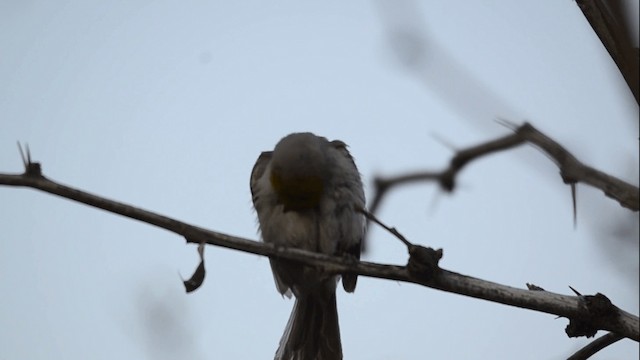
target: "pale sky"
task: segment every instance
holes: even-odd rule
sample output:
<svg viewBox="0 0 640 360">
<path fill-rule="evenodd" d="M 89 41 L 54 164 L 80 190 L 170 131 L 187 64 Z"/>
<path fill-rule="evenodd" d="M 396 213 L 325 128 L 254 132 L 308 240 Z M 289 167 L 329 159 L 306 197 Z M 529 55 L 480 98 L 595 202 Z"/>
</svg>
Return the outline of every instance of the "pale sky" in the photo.
<svg viewBox="0 0 640 360">
<path fill-rule="evenodd" d="M 256 157 L 290 132 L 307 131 L 348 143 L 371 196 L 373 176 L 444 167 L 454 152 L 509 132 L 495 121 L 499 116 L 515 122 L 529 121 L 587 164 L 638 185 L 638 108 L 615 66 L 574 1 L 491 1 L 482 2 L 260 1 L 42 1 L 0 2 L 0 172 L 22 172 L 16 141 L 29 143 L 34 160 L 41 162 L 45 175 L 59 182 L 221 232 L 258 240 L 248 180 Z M 202 289 L 184 295 L 180 275 L 188 277 L 199 262 L 195 248 L 175 234 L 34 190 L 0 187 L 0 360 L 29 359 L 272 359 L 294 302 L 278 295 L 266 258 L 215 247 L 206 247 L 207 277 Z M 620 308 L 638 315 L 638 245 L 622 242 L 614 235 L 623 224 L 637 238 L 639 218 L 594 189 L 578 185 L 578 225 L 574 230 L 570 189 L 562 183 L 555 165 L 535 148 L 526 146 L 474 162 L 461 175 L 457 192 L 443 195 L 434 184 L 414 185 L 390 193 L 378 216 L 417 244 L 444 249 L 442 268 L 523 289 L 528 281 L 554 292 L 570 294 L 569 285 L 586 294 L 604 293 Z M 593 339 L 570 339 L 565 336 L 566 319 L 393 281 L 361 278 L 354 295 L 338 290 L 338 306 L 345 359 L 564 359 Z M 366 261 L 406 264 L 405 248 L 387 233 L 374 228 Z M 638 359 L 637 342 L 624 340 L 601 352 L 595 359 Z M 405 50 L 421 61 L 414 65 L 397 53 Z M 631 12 L 637 15 L 637 1 L 631 1 Z"/>
</svg>

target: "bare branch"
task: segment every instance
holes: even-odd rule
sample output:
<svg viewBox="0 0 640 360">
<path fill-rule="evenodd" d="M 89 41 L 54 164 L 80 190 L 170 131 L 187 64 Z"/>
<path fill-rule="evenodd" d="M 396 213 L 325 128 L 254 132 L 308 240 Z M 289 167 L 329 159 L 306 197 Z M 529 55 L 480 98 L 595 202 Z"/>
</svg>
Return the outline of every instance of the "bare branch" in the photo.
<svg viewBox="0 0 640 360">
<path fill-rule="evenodd" d="M 559 166 L 561 177 L 565 183 L 571 185 L 581 182 L 602 190 L 607 196 L 619 202 L 623 206 L 637 212 L 640 208 L 640 200 L 638 187 L 633 185 L 581 163 L 576 157 L 559 144 L 536 129 L 528 122 L 518 127 L 502 121 L 514 130 L 513 134 L 506 136 L 466 149 L 457 152 L 450 162 L 449 167 L 441 171 L 416 172 L 387 178 L 378 178 L 374 179 L 375 194 L 370 207 L 370 211 L 375 214 L 383 198 L 389 190 L 397 185 L 428 181 L 437 181 L 443 190 L 450 192 L 454 190 L 456 177 L 466 164 L 481 157 L 492 153 L 509 149 L 527 142 L 537 147 L 549 156 Z"/>
<path fill-rule="evenodd" d="M 504 304 L 557 315 L 568 318 L 573 322 L 577 319 L 582 326 L 586 326 L 590 329 L 601 329 L 611 331 L 636 341 L 640 341 L 640 321 L 637 317 L 619 309 L 609 302 L 595 301 L 606 297 L 600 294 L 593 296 L 572 296 L 557 294 L 545 291 L 533 291 L 515 288 L 467 276 L 442 269 L 427 276 L 420 272 L 412 271 L 410 266 L 387 265 L 334 257 L 312 252 L 289 248 L 284 248 L 208 230 L 148 211 L 81 191 L 49 180 L 41 174 L 32 172 L 17 175 L 0 174 L 0 185 L 23 186 L 34 188 L 163 228 L 183 236 L 191 243 L 204 243 L 271 257 L 296 261 L 312 266 L 320 267 L 329 272 L 340 274 L 349 273 L 378 278 L 420 284 L 431 288 Z M 412 245 L 408 251 L 425 250 L 433 250 Z M 434 250 L 436 257 L 442 255 Z M 28 168 L 36 168 L 30 163 Z M 412 253 L 409 262 L 415 257 Z"/>
<path fill-rule="evenodd" d="M 411 242 L 402 235 L 396 228 L 392 228 L 388 226 L 381 221 L 374 215 L 370 212 L 365 209 L 360 208 L 356 210 L 362 213 L 368 220 L 372 221 L 382 227 L 397 238 L 404 244 L 408 247 L 415 246 Z"/>
<path fill-rule="evenodd" d="M 599 351 L 608 346 L 624 338 L 618 334 L 612 333 L 607 333 L 587 345 L 572 355 L 566 360 L 580 360 L 587 359 Z"/>
</svg>

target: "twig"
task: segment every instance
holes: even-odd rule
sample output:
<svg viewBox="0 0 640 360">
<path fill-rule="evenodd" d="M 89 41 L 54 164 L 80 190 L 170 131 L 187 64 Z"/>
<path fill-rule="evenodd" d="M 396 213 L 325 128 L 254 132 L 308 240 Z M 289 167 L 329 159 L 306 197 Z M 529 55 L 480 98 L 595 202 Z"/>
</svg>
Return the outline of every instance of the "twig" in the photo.
<svg viewBox="0 0 640 360">
<path fill-rule="evenodd" d="M 640 199 L 638 187 L 583 164 L 574 156 L 562 146 L 536 129 L 529 122 L 517 127 L 503 120 L 504 124 L 513 129 L 514 133 L 464 150 L 458 151 L 451 160 L 448 168 L 438 171 L 417 172 L 386 178 L 379 177 L 374 180 L 375 192 L 370 208 L 370 212 L 375 214 L 388 191 L 395 186 L 411 183 L 430 181 L 437 181 L 443 190 L 450 192 L 455 189 L 455 179 L 458 174 L 468 163 L 481 157 L 499 151 L 503 151 L 528 142 L 537 147 L 554 160 L 560 170 L 561 177 L 566 184 L 573 185 L 577 183 L 584 183 L 601 190 L 609 197 L 619 202 L 622 206 L 637 212 L 640 208 Z"/>
<path fill-rule="evenodd" d="M 620 340 L 625 337 L 615 333 L 608 333 L 604 335 L 593 341 L 572 355 L 566 360 L 582 360 L 587 359 L 599 351 L 608 346 Z"/>
<path fill-rule="evenodd" d="M 415 246 L 406 239 L 403 235 L 399 233 L 396 228 L 392 228 L 388 226 L 382 222 L 375 216 L 370 212 L 362 208 L 355 209 L 360 212 L 369 220 L 374 222 L 389 232 L 397 238 L 402 242 L 408 247 Z"/>
</svg>

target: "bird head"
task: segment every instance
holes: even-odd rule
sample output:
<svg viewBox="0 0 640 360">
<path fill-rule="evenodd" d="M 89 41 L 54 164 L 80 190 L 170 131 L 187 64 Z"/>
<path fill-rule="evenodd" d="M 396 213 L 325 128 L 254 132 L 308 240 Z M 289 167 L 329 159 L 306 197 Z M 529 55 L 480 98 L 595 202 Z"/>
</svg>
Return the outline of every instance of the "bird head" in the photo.
<svg viewBox="0 0 640 360">
<path fill-rule="evenodd" d="M 293 210 L 298 211 L 310 209 L 317 207 L 324 193 L 329 175 L 327 156 L 328 141 L 324 138 L 316 136 L 310 133 L 295 133 L 285 137 L 275 147 L 271 162 L 271 171 L 269 179 L 272 187 L 277 195 L 278 202 L 283 205 L 285 211 Z"/>
</svg>

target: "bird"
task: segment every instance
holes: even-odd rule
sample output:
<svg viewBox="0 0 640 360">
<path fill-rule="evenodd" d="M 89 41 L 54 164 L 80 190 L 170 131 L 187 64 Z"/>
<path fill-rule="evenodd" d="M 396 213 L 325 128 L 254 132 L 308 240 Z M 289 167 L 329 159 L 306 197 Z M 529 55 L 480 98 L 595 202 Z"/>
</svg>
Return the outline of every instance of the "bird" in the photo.
<svg viewBox="0 0 640 360">
<path fill-rule="evenodd" d="M 290 134 L 282 138 L 275 146 L 273 151 L 265 151 L 260 154 L 252 170 L 250 181 L 253 204 L 257 215 L 262 241 L 281 247 L 294 248 L 353 259 L 359 259 L 365 230 L 365 220 L 362 210 L 365 206 L 365 197 L 360 174 L 344 142 L 338 140 L 330 141 L 323 137 L 307 132 Z M 336 298 L 337 285 L 340 278 L 345 291 L 352 292 L 356 289 L 357 275 L 329 273 L 320 268 L 308 266 L 288 260 L 271 258 L 270 263 L 277 290 L 287 297 L 295 296 L 295 301 L 291 314 L 275 355 L 275 360 L 338 360 L 343 358 L 340 336 Z"/>
</svg>

